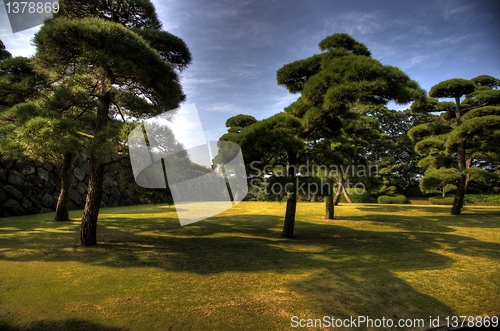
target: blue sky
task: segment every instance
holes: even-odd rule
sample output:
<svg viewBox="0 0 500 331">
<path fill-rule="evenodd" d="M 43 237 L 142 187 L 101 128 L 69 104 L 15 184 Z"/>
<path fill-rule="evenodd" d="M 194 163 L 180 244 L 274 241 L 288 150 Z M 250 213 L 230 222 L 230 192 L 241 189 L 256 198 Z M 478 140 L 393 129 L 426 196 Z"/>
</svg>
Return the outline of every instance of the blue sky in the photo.
<svg viewBox="0 0 500 331">
<path fill-rule="evenodd" d="M 443 80 L 458 77 L 469 79 L 484 73 L 500 78 L 500 3 L 495 0 L 388 1 L 324 0 L 296 1 L 261 0 L 255 1 L 205 0 L 153 0 L 160 18 L 166 30 L 184 39 L 193 54 L 193 64 L 182 73 L 182 84 L 187 97 L 187 102 L 196 104 L 208 140 L 215 140 L 226 131 L 224 124 L 227 118 L 241 113 L 253 115 L 260 120 L 279 112 L 297 98 L 276 84 L 276 71 L 285 64 L 318 53 L 318 43 L 325 37 L 334 33 L 345 32 L 367 45 L 373 57 L 385 64 L 399 67 L 426 89 Z M 0 37 L 12 54 L 28 56 L 34 52 L 30 41 L 38 27 L 12 35 L 4 7 L 0 6 Z"/>
</svg>

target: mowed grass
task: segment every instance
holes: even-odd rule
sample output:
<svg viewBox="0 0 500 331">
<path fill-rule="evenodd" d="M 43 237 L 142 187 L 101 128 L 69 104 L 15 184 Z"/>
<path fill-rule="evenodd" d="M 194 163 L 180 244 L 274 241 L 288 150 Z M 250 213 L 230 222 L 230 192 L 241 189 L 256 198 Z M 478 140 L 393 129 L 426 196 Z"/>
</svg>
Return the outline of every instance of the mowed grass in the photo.
<svg viewBox="0 0 500 331">
<path fill-rule="evenodd" d="M 0 330 L 290 330 L 292 316 L 306 318 L 365 316 L 375 319 L 424 319 L 427 329 L 429 317 L 462 315 L 471 316 L 500 314 L 500 207 L 467 207 L 460 217 L 449 216 L 449 206 L 431 206 L 356 204 L 336 206 L 336 220 L 324 220 L 324 203 L 298 203 L 295 239 L 283 239 L 281 235 L 285 203 L 243 202 L 220 215 L 185 227 L 179 226 L 174 206 L 148 205 L 102 209 L 98 226 L 98 247 L 82 247 L 78 245 L 80 212 L 72 212 L 72 222 L 54 223 L 50 214 L 0 219 Z"/>
</svg>

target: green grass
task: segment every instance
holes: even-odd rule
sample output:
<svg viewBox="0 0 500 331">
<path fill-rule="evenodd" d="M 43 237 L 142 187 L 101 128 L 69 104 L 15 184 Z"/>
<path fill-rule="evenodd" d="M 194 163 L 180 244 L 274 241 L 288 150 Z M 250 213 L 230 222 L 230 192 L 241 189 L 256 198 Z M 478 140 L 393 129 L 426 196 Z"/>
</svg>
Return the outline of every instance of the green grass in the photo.
<svg viewBox="0 0 500 331">
<path fill-rule="evenodd" d="M 304 318 L 321 318 L 326 315 L 342 318 L 361 315 L 377 318 L 424 318 L 427 324 L 429 316 L 476 315 L 500 314 L 500 207 L 466 207 L 461 217 L 449 216 L 449 206 L 380 205 L 370 204 L 341 205 L 336 208 L 336 220 L 323 220 L 324 203 L 298 203 L 295 239 L 287 240 L 280 237 L 286 203 L 264 202 L 242 202 L 231 210 L 210 219 L 182 227 L 178 224 L 174 206 L 148 205 L 102 209 L 98 229 L 98 247 L 82 247 L 78 246 L 79 212 L 72 212 L 73 221 L 60 224 L 51 222 L 53 214 L 0 219 L 0 330 L 283 330 L 289 330 L 292 316 Z"/>
</svg>

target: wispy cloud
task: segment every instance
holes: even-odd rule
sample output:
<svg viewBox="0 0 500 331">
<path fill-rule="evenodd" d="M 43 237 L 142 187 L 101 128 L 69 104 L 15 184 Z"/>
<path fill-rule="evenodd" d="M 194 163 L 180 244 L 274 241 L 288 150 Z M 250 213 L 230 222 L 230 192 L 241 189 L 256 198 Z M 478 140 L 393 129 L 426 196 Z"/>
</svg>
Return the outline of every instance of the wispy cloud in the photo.
<svg viewBox="0 0 500 331">
<path fill-rule="evenodd" d="M 382 12 L 370 12 L 354 11 L 352 12 L 343 13 L 333 16 L 332 18 L 325 21 L 325 26 L 327 29 L 339 32 L 345 32 L 352 35 L 370 35 L 384 30 L 389 27 L 388 20 Z"/>
</svg>

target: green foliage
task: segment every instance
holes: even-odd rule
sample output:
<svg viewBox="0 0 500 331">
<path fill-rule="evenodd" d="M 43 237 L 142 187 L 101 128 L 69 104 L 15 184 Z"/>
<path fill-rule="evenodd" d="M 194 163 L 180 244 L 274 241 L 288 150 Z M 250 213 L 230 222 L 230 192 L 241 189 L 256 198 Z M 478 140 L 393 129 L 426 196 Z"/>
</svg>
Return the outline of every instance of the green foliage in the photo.
<svg viewBox="0 0 500 331">
<path fill-rule="evenodd" d="M 288 152 L 293 153 L 297 153 L 305 149 L 303 141 L 299 136 L 303 129 L 300 120 L 295 117 L 285 113 L 279 113 L 275 115 L 246 127 L 242 132 L 240 144 L 246 159 L 254 161 L 263 159 L 269 161 L 273 159 L 279 163 L 286 164 L 285 159 L 277 160 L 281 158 Z"/>
<path fill-rule="evenodd" d="M 454 197 L 431 197 L 428 199 L 431 204 L 436 205 L 449 205 L 449 206 L 453 205 L 454 199 Z"/>
<path fill-rule="evenodd" d="M 111 79 L 107 84 L 114 84 L 124 88 L 133 82 L 135 94 L 144 97 L 155 105 L 154 112 L 146 115 L 155 115 L 170 109 L 176 108 L 185 98 L 180 86 L 178 76 L 169 64 L 163 61 L 155 50 L 145 41 L 135 33 L 119 24 L 93 18 L 74 20 L 62 17 L 46 22 L 34 38 L 34 42 L 37 47 L 36 57 L 34 63 L 38 70 L 46 70 L 53 76 L 64 77 L 67 73 L 68 66 L 79 65 L 73 69 L 79 73 L 86 74 L 90 66 L 100 71 L 106 72 L 107 79 Z M 136 112 L 132 109 L 127 109 L 127 115 L 143 118 L 146 114 Z M 116 87 L 107 86 L 111 90 Z"/>
<path fill-rule="evenodd" d="M 11 107 L 19 103 L 35 99 L 39 94 L 40 90 L 47 86 L 46 77 L 36 72 L 31 63 L 30 59 L 23 57 L 16 57 L 14 58 L 8 58 L 0 62 L 0 106 Z"/>
<path fill-rule="evenodd" d="M 420 182 L 420 187 L 423 192 L 427 193 L 431 193 L 442 192 L 443 188 L 450 184 L 455 184 L 459 176 L 459 171 L 455 168 L 440 168 L 438 169 L 433 169 L 427 172 Z"/>
<path fill-rule="evenodd" d="M 228 132 L 231 133 L 240 133 L 244 128 L 249 126 L 257 122 L 257 120 L 252 116 L 243 114 L 239 114 L 239 115 L 234 116 L 226 120 L 225 126 L 228 128 Z"/>
<path fill-rule="evenodd" d="M 492 89 L 500 87 L 500 80 L 488 75 L 480 75 L 470 80 L 477 86 L 485 86 L 489 88 L 490 89 Z"/>
<path fill-rule="evenodd" d="M 378 203 L 381 204 L 408 204 L 411 202 L 403 195 L 398 195 L 392 196 L 382 195 L 377 198 Z"/>
<path fill-rule="evenodd" d="M 148 0 L 121 0 L 117 1 L 105 0 L 60 0 L 60 11 L 53 16 L 58 17 L 62 16 L 77 19 L 93 17 L 118 23 L 128 28 L 152 29 L 157 30 L 161 29 L 162 25 L 157 16 L 154 5 Z"/>
<path fill-rule="evenodd" d="M 166 62 L 172 65 L 176 70 L 182 71 L 188 67 L 192 60 L 191 54 L 185 42 L 180 38 L 168 32 L 150 29 L 134 28 L 131 30 L 136 33 L 146 41 L 153 49 L 157 50 L 160 57 Z"/>
<path fill-rule="evenodd" d="M 459 78 L 455 78 L 440 82 L 432 87 L 429 92 L 429 96 L 433 98 L 459 98 L 465 95 L 472 93 L 475 89 L 475 85 L 469 80 Z"/>
<path fill-rule="evenodd" d="M 362 190 L 358 188 L 345 188 L 350 198 L 353 203 L 366 203 L 370 202 L 370 197 L 371 197 L 370 193 L 366 190 Z M 343 203 L 347 203 L 347 200 L 346 200 L 344 195 L 342 194 L 339 201 Z"/>
<path fill-rule="evenodd" d="M 498 80 L 492 76 L 482 75 L 470 80 L 457 78 L 444 81 L 433 86 L 429 93 L 430 98 L 416 102 L 412 106 L 412 111 L 417 112 L 427 111 L 441 112 L 440 116 L 434 122 L 417 126 L 408 133 L 413 140 L 420 140 L 415 146 L 415 150 L 425 158 L 418 164 L 427 170 L 420 184 L 421 189 L 425 192 L 441 192 L 444 196 L 448 191 L 456 190 L 456 203 L 452 209 L 452 214 L 460 214 L 460 205 L 469 182 L 473 183 L 494 184 L 495 179 L 488 170 L 498 165 L 500 158 L 500 96 Z M 454 102 L 440 102 L 432 98 L 453 98 Z"/>
<path fill-rule="evenodd" d="M 423 175 L 423 171 L 417 166 L 419 158 L 419 156 L 414 150 L 415 143 L 408 137 L 407 132 L 414 126 L 435 116 L 427 113 L 412 113 L 408 110 L 400 111 L 394 110 L 390 110 L 384 107 L 367 107 L 365 112 L 378 121 L 378 128 L 382 134 L 370 140 L 367 148 L 369 152 L 367 156 L 370 162 L 376 164 L 378 168 L 378 177 L 380 181 L 380 188 L 372 193 L 375 195 L 381 195 L 398 192 L 404 192 L 409 186 L 418 186 L 418 178 Z"/>
<path fill-rule="evenodd" d="M 500 194 L 466 194 L 465 196 L 465 200 L 466 202 L 477 203 L 481 202 L 483 203 L 487 203 L 491 202 L 500 203 Z"/>
<path fill-rule="evenodd" d="M 343 51 L 349 52 L 356 55 L 361 55 L 369 57 L 371 56 L 371 54 L 367 47 L 363 44 L 357 41 L 349 35 L 344 33 L 338 33 L 325 38 L 319 43 L 319 47 L 321 51 L 325 51 L 339 49 Z"/>
<path fill-rule="evenodd" d="M 282 67 L 277 73 L 278 84 L 283 86 L 293 93 L 301 92 L 301 96 L 285 110 L 301 119 L 305 129 L 302 136 L 308 138 L 312 135 L 319 138 L 335 138 L 342 134 L 342 124 L 351 119 L 356 120 L 359 116 L 355 116 L 355 112 L 351 111 L 355 104 L 366 104 L 385 105 L 391 100 L 400 103 L 406 103 L 418 97 L 423 93 L 418 84 L 397 68 L 383 65 L 378 61 L 369 57 L 370 53 L 365 46 L 346 34 L 335 34 L 320 41 L 320 48 L 323 52 L 303 60 L 293 62 Z"/>
</svg>

